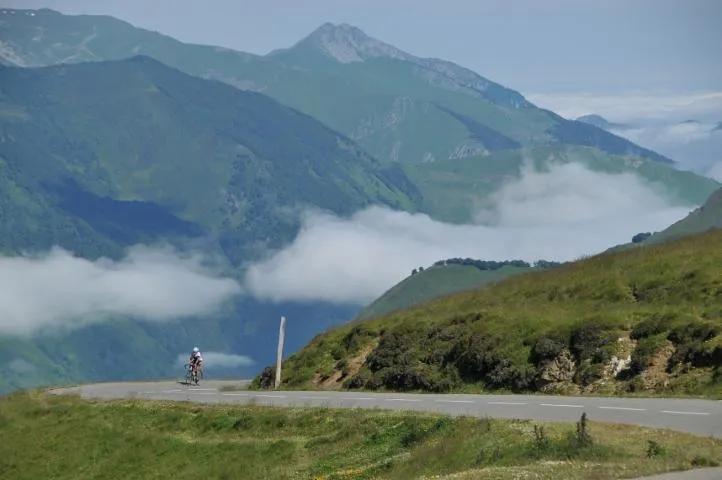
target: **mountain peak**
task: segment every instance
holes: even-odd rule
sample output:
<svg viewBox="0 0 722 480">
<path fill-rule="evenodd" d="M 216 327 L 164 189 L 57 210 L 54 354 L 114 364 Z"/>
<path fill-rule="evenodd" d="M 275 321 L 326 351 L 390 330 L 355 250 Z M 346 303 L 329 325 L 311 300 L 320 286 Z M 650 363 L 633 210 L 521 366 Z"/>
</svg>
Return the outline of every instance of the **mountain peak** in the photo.
<svg viewBox="0 0 722 480">
<path fill-rule="evenodd" d="M 409 59 L 411 55 L 381 41 L 371 37 L 357 27 L 345 23 L 335 24 L 326 22 L 295 45 L 292 49 L 303 46 L 311 48 L 342 63 L 360 62 L 372 58 L 385 57 L 403 59 Z"/>
</svg>

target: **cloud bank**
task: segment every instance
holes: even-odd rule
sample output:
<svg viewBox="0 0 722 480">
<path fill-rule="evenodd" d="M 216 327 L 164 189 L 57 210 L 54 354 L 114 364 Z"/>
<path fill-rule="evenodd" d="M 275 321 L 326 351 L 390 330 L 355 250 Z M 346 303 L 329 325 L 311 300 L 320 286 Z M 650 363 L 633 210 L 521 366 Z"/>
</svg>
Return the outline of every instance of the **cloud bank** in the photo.
<svg viewBox="0 0 722 480">
<path fill-rule="evenodd" d="M 533 102 L 540 106 L 554 111 L 565 117 L 574 119 L 587 114 L 599 114 L 610 122 L 627 124 L 630 128 L 616 129 L 611 132 L 637 144 L 658 152 L 676 161 L 679 168 L 714 177 L 709 172 L 718 162 L 722 162 L 722 130 L 714 128 L 722 122 L 722 92 L 704 92 L 684 94 L 671 94 L 663 92 L 631 92 L 617 95 L 605 95 L 585 93 L 532 94 L 526 96 Z"/>
<path fill-rule="evenodd" d="M 423 214 L 410 214 L 377 207 L 368 208 L 347 219 L 316 211 L 304 213 L 301 231 L 291 244 L 249 268 L 244 287 L 254 296 L 275 301 L 322 300 L 337 303 L 364 304 L 371 301 L 409 274 L 412 269 L 448 257 L 468 257 L 490 260 L 520 259 L 534 261 L 539 259 L 563 261 L 602 251 L 616 244 L 628 242 L 636 232 L 661 230 L 688 214 L 694 206 L 670 206 L 654 186 L 646 184 L 632 173 L 610 174 L 593 172 L 578 164 L 553 165 L 546 173 L 526 168 L 519 179 L 509 182 L 493 195 L 477 214 L 477 224 L 455 225 L 435 221 Z"/>
<path fill-rule="evenodd" d="M 549 109 L 566 118 L 574 119 L 587 114 L 597 114 L 613 122 L 633 122 L 647 123 L 651 121 L 672 121 L 679 122 L 690 119 L 694 119 L 704 122 L 715 122 L 722 121 L 719 115 L 722 110 L 722 92 L 701 92 L 685 94 L 671 94 L 667 92 L 629 92 L 620 94 L 574 93 L 532 94 L 525 95 L 530 101 L 543 108 Z"/>
<path fill-rule="evenodd" d="M 722 161 L 720 161 L 712 166 L 708 171 L 707 174 L 709 177 L 717 181 L 722 183 Z"/>
<path fill-rule="evenodd" d="M 201 350 L 203 358 L 203 364 L 205 367 L 226 368 L 242 367 L 255 365 L 255 361 L 249 357 L 240 355 L 217 352 L 205 352 Z M 174 366 L 181 367 L 188 362 L 190 353 L 185 354 L 179 354 Z"/>
<path fill-rule="evenodd" d="M 69 252 L 56 247 L 42 256 L 0 257 L 0 334 L 12 334 L 29 335 L 55 328 L 76 327 L 100 321 L 109 316 L 129 316 L 152 321 L 165 321 L 181 317 L 211 313 L 232 297 L 242 292 L 241 286 L 233 279 L 220 277 L 199 254 L 182 255 L 170 249 L 139 246 L 129 250 L 125 258 L 117 262 L 106 259 L 92 261 L 74 256 Z"/>
</svg>

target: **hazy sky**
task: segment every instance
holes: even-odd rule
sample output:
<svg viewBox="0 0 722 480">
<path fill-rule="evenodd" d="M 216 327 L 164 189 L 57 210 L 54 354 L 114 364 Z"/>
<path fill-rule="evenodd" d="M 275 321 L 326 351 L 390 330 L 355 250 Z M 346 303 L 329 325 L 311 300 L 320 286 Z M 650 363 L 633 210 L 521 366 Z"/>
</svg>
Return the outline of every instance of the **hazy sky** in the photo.
<svg viewBox="0 0 722 480">
<path fill-rule="evenodd" d="M 722 0 L 368 0 L 362 1 L 336 0 L 203 0 L 0 0 L 0 6 L 19 8 L 50 8 L 67 13 L 109 14 L 141 27 L 159 31 L 185 41 L 220 45 L 259 54 L 292 44 L 326 21 L 356 25 L 370 35 L 417 55 L 443 58 L 466 66 L 491 79 L 526 93 L 594 91 L 665 90 L 681 92 L 722 89 L 722 64 L 719 60 L 719 47 L 722 43 Z"/>
</svg>

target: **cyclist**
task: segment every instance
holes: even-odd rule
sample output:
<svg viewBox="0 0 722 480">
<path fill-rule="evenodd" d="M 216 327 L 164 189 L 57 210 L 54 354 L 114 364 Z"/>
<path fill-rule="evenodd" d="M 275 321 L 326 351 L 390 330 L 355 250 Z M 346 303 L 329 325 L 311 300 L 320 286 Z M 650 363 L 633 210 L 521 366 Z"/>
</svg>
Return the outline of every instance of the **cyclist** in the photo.
<svg viewBox="0 0 722 480">
<path fill-rule="evenodd" d="M 190 364 L 194 380 L 197 382 L 198 376 L 198 372 L 202 364 L 203 359 L 198 347 L 194 347 L 190 355 Z"/>
</svg>

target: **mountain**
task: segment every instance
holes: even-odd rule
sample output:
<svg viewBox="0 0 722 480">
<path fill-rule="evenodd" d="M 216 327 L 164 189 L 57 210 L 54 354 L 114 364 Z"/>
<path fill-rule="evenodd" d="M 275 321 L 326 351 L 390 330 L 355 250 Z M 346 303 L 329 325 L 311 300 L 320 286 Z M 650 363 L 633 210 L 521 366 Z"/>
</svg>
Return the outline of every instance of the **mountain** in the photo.
<svg viewBox="0 0 722 480">
<path fill-rule="evenodd" d="M 645 248 L 601 254 L 549 270 L 517 275 L 473 291 L 456 294 L 356 324 L 341 326 L 314 338 L 307 346 L 284 361 L 282 372 L 283 388 L 309 387 L 441 391 L 511 390 L 616 395 L 632 392 L 671 392 L 698 395 L 722 396 L 722 320 L 719 301 L 722 294 L 722 231 L 716 230 Z M 255 387 L 267 387 L 275 368 L 269 367 L 255 379 Z"/>
<path fill-rule="evenodd" d="M 119 59 L 144 54 L 192 75 L 220 80 L 241 89 L 258 91 L 311 116 L 352 139 L 385 164 L 399 166 L 419 189 L 423 198 L 420 208 L 440 220 L 465 223 L 473 217 L 472 203 L 495 190 L 505 180 L 518 176 L 521 164 L 529 160 L 542 167 L 552 161 L 561 162 L 578 161 L 597 171 L 635 171 L 645 178 L 663 184 L 672 199 L 685 204 L 698 205 L 720 184 L 694 173 L 675 170 L 671 160 L 595 126 L 563 118 L 547 110 L 537 108 L 519 93 L 493 82 L 465 68 L 443 60 L 417 57 L 370 37 L 354 26 L 325 24 L 291 47 L 260 56 L 213 46 L 187 44 L 107 16 L 66 15 L 50 10 L 7 10 L 0 28 L 2 61 L 24 66 Z"/>
<path fill-rule="evenodd" d="M 0 120 L 4 137 L 0 150 L 6 168 L 18 174 L 3 179 L 15 182 L 11 188 L 32 194 L 22 204 L 44 201 L 81 220 L 117 243 L 137 243 L 163 226 L 170 235 L 191 235 L 211 231 L 218 234 L 225 251 L 236 265 L 251 253 L 243 251 L 264 240 L 273 248 L 294 237 L 296 225 L 283 210 L 301 205 L 314 205 L 339 214 L 348 214 L 373 203 L 411 211 L 420 195 L 400 170 L 384 166 L 346 138 L 305 115 L 281 105 L 264 95 L 238 90 L 226 84 L 186 75 L 144 55 L 125 60 L 25 69 L 4 66 L 0 71 Z M 7 248 L 28 248 L 35 231 L 23 231 L 33 213 L 28 209 L 13 211 L 14 234 L 1 237 Z M 41 248 L 57 243 L 68 248 L 77 247 L 77 239 L 66 242 L 49 234 L 34 237 L 48 241 Z"/>
<path fill-rule="evenodd" d="M 589 114 L 591 115 L 586 115 L 576 118 L 576 121 L 586 123 L 597 127 L 606 130 L 611 130 L 618 129 L 616 130 L 632 128 L 630 125 L 618 123 L 610 122 L 602 116 L 594 114 Z"/>
<path fill-rule="evenodd" d="M 268 250 L 290 241 L 298 230 L 298 218 L 288 212 L 309 204 L 344 216 L 372 203 L 412 211 L 420 195 L 398 167 L 382 165 L 347 138 L 315 120 L 258 93 L 242 91 L 224 83 L 190 76 L 143 55 L 125 60 L 81 63 L 37 68 L 0 67 L 0 250 L 6 254 L 37 253 L 58 245 L 86 259 L 120 259 L 131 245 L 169 242 L 182 249 L 197 248 L 221 258 L 223 271 L 240 279 L 247 263 Z M 243 297 L 213 318 L 195 318 L 163 324 L 120 318 L 56 335 L 43 334 L 36 338 L 0 337 L 4 369 L 0 390 L 58 381 L 105 380 L 177 375 L 176 356 L 198 343 L 207 351 L 247 355 L 257 361 L 273 358 L 279 316 L 289 316 L 289 349 L 298 348 L 316 332 L 352 316 L 353 308 L 306 304 L 270 304 Z"/>
</svg>

